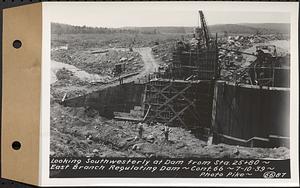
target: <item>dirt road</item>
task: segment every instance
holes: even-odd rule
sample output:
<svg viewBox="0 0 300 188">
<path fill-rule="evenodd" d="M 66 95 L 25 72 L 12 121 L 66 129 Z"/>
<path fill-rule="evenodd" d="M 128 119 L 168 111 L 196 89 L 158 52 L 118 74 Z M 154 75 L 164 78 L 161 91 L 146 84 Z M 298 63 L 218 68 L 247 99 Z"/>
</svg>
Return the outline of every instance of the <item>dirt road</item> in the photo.
<svg viewBox="0 0 300 188">
<path fill-rule="evenodd" d="M 51 63 L 51 83 L 55 83 L 53 82 L 57 81 L 56 74 L 56 72 L 60 69 L 64 68 L 74 73 L 74 75 L 81 79 L 81 80 L 91 82 L 104 82 L 104 81 L 109 79 L 109 77 L 107 76 L 102 76 L 95 74 L 90 74 L 85 71 L 81 70 L 76 67 L 75 66 L 64 63 L 59 62 L 52 60 Z"/>
<path fill-rule="evenodd" d="M 125 78 L 123 79 L 123 83 L 126 83 L 134 81 L 146 79 L 149 74 L 154 72 L 158 70 L 159 64 L 154 58 L 152 54 L 151 49 L 150 47 L 144 47 L 142 48 L 134 48 L 133 50 L 141 55 L 144 65 L 143 69 L 139 74 Z M 75 67 L 74 66 L 59 62 L 53 61 L 51 61 L 51 84 L 53 83 L 57 80 L 56 75 L 56 73 L 59 68 L 63 68 L 63 67 L 72 72 L 73 72 L 76 77 L 83 81 L 94 82 L 98 82 L 96 81 L 102 82 L 108 79 L 107 77 L 102 77 L 97 75 L 91 74 L 90 74 Z M 119 78 L 115 78 L 104 84 L 86 85 L 80 86 L 83 91 L 84 89 L 88 93 L 109 87 L 114 86 L 119 84 Z M 64 92 L 72 92 L 72 86 L 71 88 L 69 84 L 65 87 L 61 87 L 58 89 Z M 78 89 L 78 86 L 74 88 Z"/>
<path fill-rule="evenodd" d="M 140 75 L 144 75 L 157 71 L 159 66 L 157 62 L 152 54 L 151 49 L 150 47 L 145 47 L 143 48 L 138 48 L 132 49 L 135 51 L 139 53 L 142 57 L 142 59 L 144 63 L 144 71 L 140 73 L 142 74 Z"/>
<path fill-rule="evenodd" d="M 157 60 L 155 59 L 153 55 L 150 47 L 145 47 L 141 48 L 134 48 L 133 51 L 138 52 L 141 56 L 144 63 L 143 71 L 136 75 L 128 78 L 124 79 L 124 83 L 126 83 L 139 80 L 147 80 L 147 76 L 152 73 L 158 70 L 159 64 Z"/>
</svg>

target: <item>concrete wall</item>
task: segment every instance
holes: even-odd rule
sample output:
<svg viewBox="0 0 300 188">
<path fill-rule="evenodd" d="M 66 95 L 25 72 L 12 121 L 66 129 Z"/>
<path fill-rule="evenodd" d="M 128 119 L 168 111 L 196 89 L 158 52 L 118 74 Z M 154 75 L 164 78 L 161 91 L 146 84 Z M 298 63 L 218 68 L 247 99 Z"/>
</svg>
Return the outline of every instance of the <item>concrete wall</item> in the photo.
<svg viewBox="0 0 300 188">
<path fill-rule="evenodd" d="M 264 146 L 268 147 L 282 145 L 289 145 L 289 89 L 285 88 L 261 88 L 247 85 L 240 86 L 236 86 L 232 84 L 219 81 L 220 82 L 216 82 L 212 116 L 212 126 L 214 134 L 214 138 L 215 142 L 222 142 L 250 146 Z"/>
<path fill-rule="evenodd" d="M 274 84 L 274 86 L 279 87 L 290 87 L 290 69 L 288 68 L 284 69 L 284 68 L 280 69 L 275 69 Z"/>
<path fill-rule="evenodd" d="M 112 118 L 114 111 L 124 112 L 128 112 L 136 106 L 141 106 L 142 101 L 142 97 L 144 90 L 144 84 L 134 84 L 132 81 L 131 83 L 127 83 L 108 88 L 101 90 L 82 96 L 70 99 L 65 101 L 65 106 L 75 107 L 79 107 L 86 106 L 91 107 L 99 111 L 99 114 L 103 116 Z"/>
<path fill-rule="evenodd" d="M 238 86 L 221 81 L 217 81 L 214 88 L 214 94 L 212 103 L 210 102 L 210 97 L 205 95 L 209 90 L 207 86 L 209 82 L 196 84 L 192 88 L 193 92 L 186 93 L 186 97 L 196 99 L 195 107 L 193 110 L 199 114 L 198 120 L 193 119 L 191 110 L 184 114 L 183 119 L 188 126 L 197 137 L 206 139 L 212 130 L 215 143 L 223 142 L 224 143 L 237 145 L 265 147 L 284 146 L 289 146 L 289 105 L 289 88 L 272 88 L 243 85 Z M 112 118 L 115 111 L 122 112 L 128 112 L 136 106 L 142 106 L 145 88 L 145 84 L 136 84 L 132 82 L 108 88 L 86 95 L 66 100 L 64 105 L 74 107 L 88 106 L 98 110 L 100 115 L 110 118 Z"/>
</svg>

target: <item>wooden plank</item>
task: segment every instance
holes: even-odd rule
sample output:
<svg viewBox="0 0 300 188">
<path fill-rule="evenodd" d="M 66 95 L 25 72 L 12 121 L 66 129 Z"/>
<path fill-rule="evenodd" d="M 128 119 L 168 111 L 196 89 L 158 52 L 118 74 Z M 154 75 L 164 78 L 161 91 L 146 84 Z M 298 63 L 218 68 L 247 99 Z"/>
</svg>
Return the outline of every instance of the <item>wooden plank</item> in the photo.
<svg viewBox="0 0 300 188">
<path fill-rule="evenodd" d="M 173 96 L 170 98 L 165 95 L 159 91 L 158 92 L 159 95 L 163 96 L 166 100 L 165 102 L 158 107 L 158 110 L 166 106 L 168 106 L 168 107 L 174 114 L 173 118 L 171 118 L 172 120 L 167 123 L 171 123 L 174 119 L 174 117 L 179 119 L 178 120 L 186 127 L 186 124 L 185 123 L 179 115 L 172 107 L 169 103 L 176 98 L 186 90 L 190 88 L 192 86 L 190 85 L 189 85 L 187 86 L 182 90 L 178 92 Z M 149 121 L 150 121 L 157 117 L 158 114 L 160 117 L 160 114 L 156 113 L 156 115 L 152 117 Z"/>
<path fill-rule="evenodd" d="M 176 114 L 178 115 L 173 117 L 168 121 L 171 122 L 177 117 L 177 116 L 181 114 L 191 106 L 190 104 L 188 105 Z"/>
<path fill-rule="evenodd" d="M 139 122 L 143 120 L 142 118 L 135 118 L 131 117 L 119 116 L 115 116 L 114 119 L 124 121 L 130 121 Z"/>
</svg>

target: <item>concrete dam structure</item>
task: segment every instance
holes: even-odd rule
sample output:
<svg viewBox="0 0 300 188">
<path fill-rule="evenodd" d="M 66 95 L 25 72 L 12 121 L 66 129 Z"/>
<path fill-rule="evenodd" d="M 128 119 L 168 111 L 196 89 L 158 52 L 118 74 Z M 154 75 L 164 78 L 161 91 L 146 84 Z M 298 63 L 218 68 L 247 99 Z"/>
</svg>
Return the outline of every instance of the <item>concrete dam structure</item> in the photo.
<svg viewBox="0 0 300 188">
<path fill-rule="evenodd" d="M 221 81 L 212 82 L 204 81 L 185 82 L 173 80 L 157 79 L 144 84 L 126 83 L 98 91 L 82 96 L 65 100 L 64 105 L 72 107 L 82 107 L 87 106 L 97 110 L 99 114 L 108 118 L 114 118 L 122 120 L 137 121 L 150 123 L 155 122 L 164 123 L 169 126 L 180 126 L 191 131 L 199 138 L 205 140 L 212 135 L 214 143 L 223 143 L 253 147 L 267 147 L 284 146 L 289 147 L 289 88 L 255 87 L 249 85 L 242 85 L 238 86 L 232 83 Z M 124 116 L 122 118 L 117 116 L 116 114 Z M 137 111 L 142 112 L 132 114 Z"/>
</svg>

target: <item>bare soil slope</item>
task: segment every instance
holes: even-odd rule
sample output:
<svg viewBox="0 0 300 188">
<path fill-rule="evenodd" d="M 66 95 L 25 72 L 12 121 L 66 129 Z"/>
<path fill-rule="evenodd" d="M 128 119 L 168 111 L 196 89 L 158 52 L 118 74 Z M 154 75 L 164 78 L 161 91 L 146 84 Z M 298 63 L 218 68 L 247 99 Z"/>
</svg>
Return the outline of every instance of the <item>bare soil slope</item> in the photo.
<svg viewBox="0 0 300 188">
<path fill-rule="evenodd" d="M 249 148 L 222 144 L 207 146 L 206 142 L 200 140 L 194 137 L 189 131 L 179 127 L 171 128 L 172 132 L 170 134 L 169 141 L 165 141 L 163 131 L 164 126 L 160 124 L 152 126 L 144 124 L 143 139 L 138 138 L 138 128 L 136 123 L 125 121 L 118 121 L 105 119 L 99 116 L 97 112 L 90 109 L 64 107 L 54 102 L 51 106 L 51 155 L 56 156 L 89 157 L 93 156 L 104 157 L 148 157 L 155 156 L 175 158 L 182 157 L 217 158 L 262 158 L 285 159 L 289 158 L 289 150 L 286 148 Z"/>
</svg>

